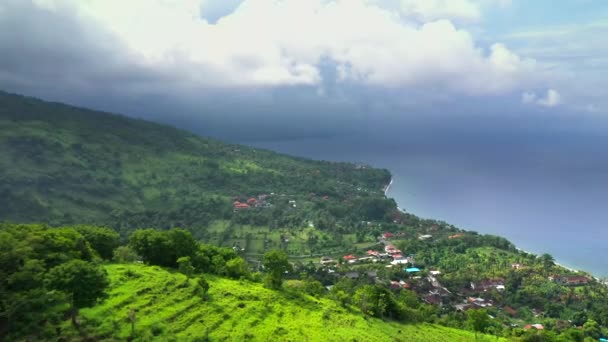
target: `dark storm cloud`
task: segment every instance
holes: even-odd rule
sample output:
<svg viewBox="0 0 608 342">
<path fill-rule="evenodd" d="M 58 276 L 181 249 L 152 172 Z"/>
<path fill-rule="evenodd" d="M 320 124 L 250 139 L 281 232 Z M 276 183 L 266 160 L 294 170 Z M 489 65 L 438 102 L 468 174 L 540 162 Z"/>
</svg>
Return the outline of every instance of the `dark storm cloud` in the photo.
<svg viewBox="0 0 608 342">
<path fill-rule="evenodd" d="M 0 25 L 0 88 L 51 99 L 87 105 L 77 99 L 89 97 L 129 95 L 141 88 L 151 88 L 171 85 L 172 79 L 168 71 L 146 68 L 135 62 L 136 56 L 129 55 L 128 50 L 115 36 L 75 15 L 74 10 L 67 6 L 56 9 L 39 8 L 28 1 L 9 0 L 2 5 Z"/>
<path fill-rule="evenodd" d="M 339 81 L 338 64 L 330 58 L 324 58 L 319 64 L 320 83 L 312 85 L 268 86 L 214 86 L 213 81 L 220 78 L 216 71 L 185 59 L 177 59 L 179 63 L 150 67 L 122 41 L 95 22 L 76 14 L 74 8 L 68 6 L 52 9 L 37 6 L 28 1 L 9 0 L 0 5 L 0 89 L 160 121 L 206 135 L 242 142 L 265 140 L 298 139 L 307 137 L 354 136 L 361 140 L 372 138 L 380 142 L 402 140 L 447 147 L 465 143 L 474 145 L 481 137 L 489 140 L 520 140 L 523 132 L 570 130 L 585 123 L 571 124 L 572 118 L 559 119 L 555 111 L 544 116 L 542 108 L 524 108 L 519 103 L 519 93 L 493 97 L 441 96 L 443 89 L 430 87 L 392 88 Z"/>
</svg>

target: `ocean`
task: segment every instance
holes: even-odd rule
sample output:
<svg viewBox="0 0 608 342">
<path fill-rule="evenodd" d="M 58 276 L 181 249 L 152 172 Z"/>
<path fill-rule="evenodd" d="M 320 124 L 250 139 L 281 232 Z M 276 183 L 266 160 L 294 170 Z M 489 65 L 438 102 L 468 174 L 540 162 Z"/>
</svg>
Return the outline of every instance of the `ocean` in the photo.
<svg viewBox="0 0 608 342">
<path fill-rule="evenodd" d="M 481 144 L 453 144 L 438 146 L 424 146 L 411 141 L 389 141 L 375 142 L 353 138 L 317 138 L 283 141 L 246 142 L 250 145 L 294 155 L 323 160 L 361 162 L 390 170 L 394 180 L 387 194 L 396 200 L 400 208 L 422 217 L 443 220 L 464 229 L 506 237 L 519 248 L 536 254 L 549 253 L 563 266 L 590 272 L 597 277 L 608 277 L 608 208 L 606 202 L 608 194 L 608 164 L 605 159 L 604 147 L 608 146 L 603 139 L 534 139 L 518 143 L 506 142 L 488 147 Z"/>
</svg>

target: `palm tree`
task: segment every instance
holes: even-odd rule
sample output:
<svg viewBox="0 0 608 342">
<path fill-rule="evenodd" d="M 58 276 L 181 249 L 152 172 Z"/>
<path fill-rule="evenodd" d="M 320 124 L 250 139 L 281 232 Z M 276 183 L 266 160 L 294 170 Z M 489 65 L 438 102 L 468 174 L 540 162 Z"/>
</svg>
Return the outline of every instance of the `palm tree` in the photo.
<svg viewBox="0 0 608 342">
<path fill-rule="evenodd" d="M 547 253 L 543 253 L 539 258 L 539 260 L 542 264 L 544 269 L 546 270 L 554 266 L 555 262 L 554 257 Z"/>
</svg>

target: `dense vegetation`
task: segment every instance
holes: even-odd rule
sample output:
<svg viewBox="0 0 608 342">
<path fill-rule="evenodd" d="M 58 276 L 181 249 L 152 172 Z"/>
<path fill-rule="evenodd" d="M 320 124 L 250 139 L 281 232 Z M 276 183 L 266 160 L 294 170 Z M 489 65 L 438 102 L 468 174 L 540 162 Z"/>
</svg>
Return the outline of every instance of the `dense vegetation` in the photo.
<svg viewBox="0 0 608 342">
<path fill-rule="evenodd" d="M 0 338 L 55 339 L 60 336 L 100 339 L 147 339 L 174 336 L 203 340 L 226 339 L 333 339 L 360 338 L 364 340 L 467 340 L 486 333 L 524 341 L 571 341 L 596 340 L 608 333 L 608 287 L 590 275 L 565 269 L 555 264 L 551 255 L 536 256 L 519 251 L 506 239 L 464 231 L 444 222 L 425 220 L 398 210 L 394 201 L 384 197 L 383 188 L 389 181 L 390 173 L 360 165 L 311 161 L 202 138 L 172 128 L 143 121 L 0 93 L 0 221 L 16 222 L 0 224 Z M 383 253 L 389 248 L 401 250 L 390 254 Z M 469 331 L 440 328 L 437 324 Z M 318 263 L 321 256 L 330 263 Z"/>
<path fill-rule="evenodd" d="M 271 340 L 290 341 L 406 341 L 470 341 L 474 339 L 473 333 L 429 324 L 406 325 L 363 316 L 355 310 L 344 308 L 328 298 L 316 297 L 288 288 L 282 291 L 269 290 L 257 283 L 246 280 L 239 281 L 213 276 L 207 276 L 210 286 L 209 292 L 205 298 L 191 295 L 197 286 L 195 281 L 179 274 L 155 267 L 136 265 L 108 265 L 107 269 L 111 282 L 108 299 L 95 307 L 81 310 L 81 320 L 90 334 L 102 339 L 125 340 L 133 334 L 141 340 L 152 339 L 170 341 L 213 341 L 220 340 L 243 341 L 267 341 Z M 497 341 L 492 337 L 482 337 L 479 341 Z M 135 322 L 133 332 L 129 316 L 131 312 Z"/>
<path fill-rule="evenodd" d="M 335 202 L 352 199 L 351 207 L 365 207 L 371 198 L 383 204 L 382 188 L 391 179 L 388 171 L 345 163 L 332 163 L 302 159 L 203 138 L 174 128 L 112 114 L 97 112 L 0 92 L 0 219 L 16 222 L 48 222 L 54 225 L 91 223 L 111 226 L 122 230 L 125 236 L 133 227 L 151 227 L 165 228 L 180 226 L 201 229 L 214 219 L 231 219 L 235 216 L 232 205 L 233 197 L 248 197 L 272 193 L 293 199 L 319 200 L 325 196 Z M 278 225 L 288 219 L 281 205 L 260 215 L 257 222 Z M 346 215 L 356 219 L 385 214 L 374 209 L 367 212 L 351 211 Z"/>
<path fill-rule="evenodd" d="M 132 233 L 128 246 L 121 246 L 115 250 L 132 248 L 143 254 L 150 264 L 178 264 L 182 275 L 155 267 L 131 264 L 101 266 L 100 250 L 92 248 L 93 234 L 86 236 L 78 232 L 84 228 L 50 228 L 39 225 L 24 225 L 2 224 L 0 228 L 0 264 L 2 272 L 0 287 L 0 335 L 11 339 L 24 338 L 32 340 L 53 339 L 60 337 L 107 339 L 137 338 L 144 341 L 150 338 L 201 340 L 224 338 L 249 340 L 290 339 L 308 336 L 314 340 L 343 339 L 354 336 L 364 339 L 388 339 L 415 341 L 440 341 L 443 335 L 465 342 L 471 334 L 434 326 L 406 326 L 374 319 L 369 320 L 359 313 L 351 311 L 324 296 L 322 286 L 313 296 L 292 281 L 282 289 L 282 276 L 289 265 L 285 255 L 278 251 L 267 253 L 264 263 L 274 291 L 264 289 L 258 275 L 252 275 L 239 256 L 231 250 L 197 243 L 187 231 L 177 229 L 164 232 L 142 230 Z M 112 236 L 109 229 L 88 227 L 87 231 L 96 231 L 98 236 Z M 177 253 L 166 259 L 158 258 L 166 253 L 159 246 L 168 246 Z M 231 281 L 216 275 L 223 275 L 241 281 Z M 123 254 L 115 252 L 114 259 L 119 260 Z M 65 313 L 70 313 L 71 322 L 65 320 Z M 334 326 L 331 330 L 320 328 L 328 325 Z M 207 272 L 203 279 L 201 271 Z"/>
</svg>

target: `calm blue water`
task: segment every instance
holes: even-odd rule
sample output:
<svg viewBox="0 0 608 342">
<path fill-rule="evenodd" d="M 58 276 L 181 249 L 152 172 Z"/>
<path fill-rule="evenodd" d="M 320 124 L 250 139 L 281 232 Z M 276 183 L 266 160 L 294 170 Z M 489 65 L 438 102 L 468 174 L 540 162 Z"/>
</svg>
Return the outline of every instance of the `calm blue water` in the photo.
<svg viewBox="0 0 608 342">
<path fill-rule="evenodd" d="M 247 144 L 295 155 L 326 160 L 364 162 L 391 170 L 394 181 L 388 195 L 396 200 L 402 209 L 423 217 L 444 220 L 465 229 L 504 236 L 523 249 L 535 253 L 549 252 L 563 265 L 592 272 L 596 276 L 608 276 L 608 163 L 605 158 L 603 141 L 592 140 L 562 141 L 530 141 L 519 144 L 507 143 L 485 148 L 477 148 L 473 145 L 422 146 L 411 142 L 375 143 L 353 139 L 314 139 L 277 142 L 260 142 Z"/>
</svg>

